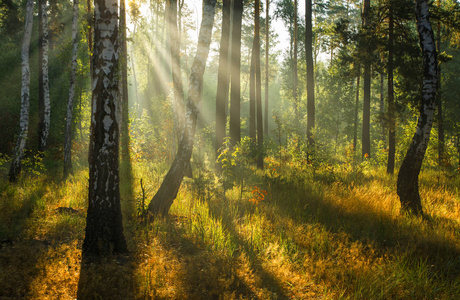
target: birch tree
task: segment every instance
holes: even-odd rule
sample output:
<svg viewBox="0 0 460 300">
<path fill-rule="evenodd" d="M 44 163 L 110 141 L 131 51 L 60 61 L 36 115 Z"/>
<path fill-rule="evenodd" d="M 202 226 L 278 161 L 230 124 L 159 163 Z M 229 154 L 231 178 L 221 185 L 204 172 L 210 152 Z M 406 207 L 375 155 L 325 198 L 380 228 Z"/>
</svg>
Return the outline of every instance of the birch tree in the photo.
<svg viewBox="0 0 460 300">
<path fill-rule="evenodd" d="M 148 210 L 154 214 L 166 215 L 176 197 L 184 176 L 185 170 L 190 163 L 190 159 L 192 154 L 198 113 L 198 105 L 201 99 L 201 90 L 203 82 L 203 76 L 208 56 L 214 19 L 216 0 L 204 0 L 203 6 L 202 21 L 199 34 L 197 52 L 192 65 L 189 83 L 184 126 L 177 153 L 173 162 L 160 187 L 148 206 Z"/>
<path fill-rule="evenodd" d="M 22 72 L 21 91 L 20 129 L 11 166 L 9 172 L 9 182 L 15 182 L 21 167 L 21 161 L 23 157 L 27 139 L 29 122 L 30 90 L 30 77 L 29 54 L 30 45 L 33 21 L 33 12 L 34 0 L 28 0 L 26 6 L 25 27 L 21 52 L 21 68 Z"/>
<path fill-rule="evenodd" d="M 436 104 L 438 65 L 436 46 L 433 30 L 429 18 L 429 4 L 427 0 L 416 0 L 416 16 L 420 45 L 423 56 L 423 81 L 420 111 L 416 131 L 414 135 L 408 151 L 403 161 L 398 175 L 397 186 L 397 193 L 400 199 L 402 210 L 407 211 L 416 215 L 422 215 L 423 211 L 419 192 L 418 179 L 423 160 L 428 144 L 433 121 L 433 117 Z"/>
<path fill-rule="evenodd" d="M 82 248 L 82 258 L 95 257 L 115 253 L 127 253 L 127 247 L 123 233 L 119 186 L 119 147 L 118 106 L 118 9 L 117 0 L 96 0 L 94 10 L 95 17 L 94 30 L 94 45 L 93 62 L 91 134 L 89 149 L 89 194 L 85 236 Z"/>
<path fill-rule="evenodd" d="M 69 94 L 67 106 L 66 117 L 65 129 L 64 142 L 64 178 L 65 178 L 72 173 L 71 145 L 72 126 L 73 112 L 75 93 L 76 79 L 77 65 L 78 43 L 78 26 L 79 4 L 78 0 L 74 0 L 73 5 L 72 32 L 72 51 L 71 62 L 70 79 Z"/>
<path fill-rule="evenodd" d="M 47 0 L 39 0 L 39 77 L 39 99 L 38 103 L 39 109 L 39 130 L 38 134 L 39 140 L 39 145 L 38 150 L 43 153 L 46 149 L 50 128 L 50 114 L 51 110 L 50 103 L 49 80 L 48 71 L 48 63 L 49 41 L 48 37 L 49 33 L 48 26 Z"/>
</svg>

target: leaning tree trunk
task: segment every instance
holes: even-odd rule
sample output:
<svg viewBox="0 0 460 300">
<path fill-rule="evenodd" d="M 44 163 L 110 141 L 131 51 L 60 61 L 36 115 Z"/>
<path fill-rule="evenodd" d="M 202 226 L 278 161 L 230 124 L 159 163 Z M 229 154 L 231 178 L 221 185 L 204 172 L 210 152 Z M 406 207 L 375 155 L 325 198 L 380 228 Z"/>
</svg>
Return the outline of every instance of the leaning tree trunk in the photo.
<svg viewBox="0 0 460 300">
<path fill-rule="evenodd" d="M 67 106 L 66 121 L 65 127 L 64 144 L 64 178 L 67 178 L 68 175 L 72 173 L 71 146 L 72 127 L 72 123 L 74 103 L 75 93 L 76 77 L 77 65 L 78 43 L 78 16 L 79 10 L 78 5 L 78 0 L 74 0 L 73 7 L 72 32 L 72 54 L 70 76 L 70 81 L 69 94 Z"/>
<path fill-rule="evenodd" d="M 307 88 L 307 136 L 309 151 L 310 152 L 314 151 L 314 139 L 315 117 L 315 94 L 314 90 L 315 86 L 314 77 L 313 50 L 313 44 L 312 21 L 312 0 L 306 0 L 306 31 L 305 42 L 306 64 Z"/>
<path fill-rule="evenodd" d="M 240 121 L 240 105 L 241 91 L 240 80 L 241 58 L 241 41 L 243 6 L 243 0 L 233 0 L 233 17 L 231 47 L 231 63 L 230 67 L 231 71 L 230 116 L 230 131 L 231 145 L 235 145 L 240 142 L 241 138 Z"/>
<path fill-rule="evenodd" d="M 25 22 L 25 28 L 21 52 L 22 68 L 21 98 L 20 123 L 20 131 L 15 149 L 14 155 L 9 172 L 9 182 L 15 182 L 21 167 L 21 162 L 26 144 L 28 131 L 29 120 L 30 92 L 30 78 L 29 55 L 30 44 L 33 20 L 33 12 L 34 0 L 28 0 L 27 2 Z"/>
<path fill-rule="evenodd" d="M 417 128 L 410 146 L 399 171 L 397 183 L 397 193 L 400 199 L 402 209 L 417 215 L 423 214 L 420 196 L 418 186 L 418 178 L 429 140 L 431 131 L 436 101 L 438 66 L 437 54 L 433 31 L 429 19 L 429 5 L 427 0 L 416 0 L 416 10 L 417 28 L 419 35 L 420 44 L 423 56 L 423 65 L 424 70 L 420 114 L 418 120 Z"/>
<path fill-rule="evenodd" d="M 39 141 L 38 150 L 41 152 L 45 152 L 50 129 L 50 98 L 49 87 L 48 64 L 49 41 L 48 36 L 47 4 L 47 0 L 39 0 L 39 99 L 38 103 L 39 111 L 39 120 L 38 133 Z"/>
<path fill-rule="evenodd" d="M 119 148 L 118 105 L 118 11 L 117 0 L 96 0 L 94 10 L 95 16 L 94 33 L 93 78 L 91 130 L 91 137 L 89 149 L 89 195 L 85 237 L 82 248 L 82 258 L 99 257 L 110 254 L 127 252 L 127 246 L 124 238 L 123 231 L 119 187 Z"/>
<path fill-rule="evenodd" d="M 203 14 L 200 30 L 196 55 L 192 67 L 190 76 L 184 127 L 176 156 L 159 189 L 148 206 L 148 210 L 154 214 L 166 215 L 178 193 L 185 171 L 190 161 L 193 148 L 197 117 L 198 117 L 198 104 L 201 98 L 201 89 L 203 81 L 203 76 L 209 51 L 211 36 L 214 20 L 216 0 L 204 0 Z"/>
<path fill-rule="evenodd" d="M 218 77 L 216 101 L 216 137 L 215 146 L 216 158 L 218 158 L 221 152 L 220 150 L 224 145 L 224 141 L 226 134 L 227 113 L 229 90 L 229 54 L 230 20 L 231 4 L 231 0 L 223 0 L 223 4 L 222 31 L 220 44 Z M 221 165 L 216 163 L 216 168 L 219 173 L 221 170 Z"/>
</svg>

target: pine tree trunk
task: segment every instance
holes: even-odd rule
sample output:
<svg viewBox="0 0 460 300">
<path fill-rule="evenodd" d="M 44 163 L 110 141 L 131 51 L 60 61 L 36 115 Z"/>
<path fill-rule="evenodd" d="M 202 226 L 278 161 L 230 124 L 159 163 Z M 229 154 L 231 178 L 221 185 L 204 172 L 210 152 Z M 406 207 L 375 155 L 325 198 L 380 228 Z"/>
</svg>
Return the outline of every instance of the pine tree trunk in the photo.
<svg viewBox="0 0 460 300">
<path fill-rule="evenodd" d="M 444 167 L 446 166 L 445 147 L 444 121 L 443 114 L 443 108 L 441 86 L 441 68 L 442 67 L 438 66 L 438 71 L 437 102 L 437 110 L 438 132 L 438 162 L 439 166 Z M 437 52 L 440 53 L 441 49 L 441 24 L 438 19 L 437 26 L 437 33 L 436 38 Z M 437 0 L 437 5 L 439 9 L 441 5 L 440 0 Z"/>
<path fill-rule="evenodd" d="M 298 76 L 297 59 L 298 53 L 297 49 L 298 41 L 298 29 L 297 12 L 297 8 L 298 0 L 294 0 L 294 23 L 293 46 L 293 99 L 294 103 L 295 125 L 295 132 L 299 134 L 299 105 L 298 84 Z"/>
<path fill-rule="evenodd" d="M 265 38 L 265 92 L 264 115 L 264 132 L 267 137 L 269 133 L 268 124 L 268 115 L 269 117 L 268 109 L 269 103 L 268 105 L 269 99 L 268 101 L 269 95 L 269 24 L 270 20 L 269 13 L 269 0 L 266 0 L 266 8 L 265 29 L 266 33 Z"/>
<path fill-rule="evenodd" d="M 121 39 L 120 44 L 120 55 L 121 81 L 121 87 L 120 89 L 121 93 L 120 97 L 121 107 L 121 158 L 124 163 L 130 160 L 129 151 L 130 140 L 129 133 L 129 108 L 128 85 L 127 62 L 128 64 L 127 49 L 127 39 L 126 8 L 126 0 L 120 0 L 120 29 L 121 33 L 120 35 Z"/>
<path fill-rule="evenodd" d="M 436 104 L 436 96 L 438 68 L 438 64 L 435 40 L 434 35 L 429 19 L 429 5 L 427 0 L 416 0 L 416 9 L 417 29 L 419 34 L 420 44 L 423 55 L 423 82 L 420 113 L 418 120 L 417 128 L 410 146 L 399 171 L 397 183 L 397 192 L 400 199 L 402 209 L 416 215 L 422 215 L 423 211 L 418 186 L 418 178 L 429 140 L 432 126 L 434 112 Z"/>
<path fill-rule="evenodd" d="M 231 0 L 223 0 L 223 4 L 222 31 L 220 44 L 219 61 L 218 77 L 216 101 L 216 139 L 215 146 L 216 158 L 218 158 L 220 154 L 220 150 L 224 145 L 224 141 L 226 134 L 227 112 L 229 93 L 229 74 L 228 70 L 230 69 L 229 60 L 229 48 L 230 28 Z M 221 165 L 216 165 L 217 172 L 221 171 Z"/>
<path fill-rule="evenodd" d="M 197 52 L 193 64 L 190 77 L 186 111 L 185 116 L 185 124 L 176 156 L 159 189 L 148 206 L 148 210 L 155 215 L 164 215 L 168 214 L 170 208 L 177 195 L 179 189 L 187 166 L 190 162 L 193 148 L 196 125 L 198 114 L 198 104 L 201 99 L 201 89 L 203 81 L 203 76 L 209 51 L 211 39 L 211 34 L 213 26 L 216 0 L 205 0 L 203 9 L 202 20 L 198 41 Z"/>
<path fill-rule="evenodd" d="M 240 79 L 241 57 L 241 32 L 242 24 L 243 4 L 243 0 L 233 0 L 233 21 L 232 28 L 231 51 L 231 78 L 230 123 L 230 132 L 231 144 L 235 145 L 240 142 L 241 138 L 240 121 L 240 106 L 241 92 Z"/>
<path fill-rule="evenodd" d="M 82 248 L 82 259 L 87 259 L 93 257 L 102 257 L 107 255 L 127 252 L 127 246 L 123 234 L 122 217 L 120 204 L 119 181 L 119 131 L 117 114 L 119 109 L 118 104 L 118 9 L 117 0 L 96 0 L 94 10 L 95 16 L 93 65 L 92 100 L 91 137 L 89 148 L 89 195 L 85 237 Z"/>
<path fill-rule="evenodd" d="M 371 66 L 370 62 L 371 50 L 368 44 L 366 48 L 368 58 L 364 61 L 363 86 L 363 116 L 362 139 L 362 156 L 365 157 L 365 156 L 370 157 L 371 153 L 370 152 L 370 108 L 371 86 Z M 370 4 L 370 0 L 364 0 L 363 20 L 364 24 L 363 25 L 365 33 L 367 39 L 369 39 L 370 22 L 369 18 Z"/>
<path fill-rule="evenodd" d="M 21 96 L 20 124 L 20 130 L 15 149 L 14 155 L 9 172 L 9 182 L 15 182 L 20 171 L 21 163 L 23 157 L 27 139 L 29 122 L 30 92 L 30 77 L 29 54 L 31 36 L 32 32 L 33 18 L 33 12 L 34 0 L 28 0 L 26 8 L 25 27 L 21 53 L 22 69 Z"/>
<path fill-rule="evenodd" d="M 39 99 L 38 103 L 39 109 L 39 133 L 38 131 L 39 143 L 38 150 L 41 152 L 45 152 L 50 129 L 50 100 L 49 87 L 48 64 L 49 41 L 48 36 L 47 4 L 47 0 L 39 0 Z"/>
<path fill-rule="evenodd" d="M 355 107 L 354 112 L 354 126 L 353 145 L 353 151 L 356 151 L 357 147 L 358 124 L 359 101 L 360 87 L 360 76 L 361 78 L 360 70 L 360 66 L 358 66 L 358 70 L 356 87 L 357 91 L 356 89 Z"/>
<path fill-rule="evenodd" d="M 78 0 L 74 0 L 73 7 L 72 32 L 72 56 L 71 60 L 70 81 L 69 94 L 67 106 L 65 129 L 64 142 L 64 180 L 70 174 L 72 174 L 72 161 L 71 157 L 72 133 L 72 125 L 74 102 L 75 95 L 76 77 L 77 65 L 78 43 L 78 15 L 79 13 Z"/>
<path fill-rule="evenodd" d="M 306 65 L 307 87 L 307 139 L 309 148 L 309 152 L 314 152 L 314 139 L 315 117 L 315 90 L 314 75 L 313 52 L 313 44 L 312 21 L 312 0 L 306 0 L 306 32 L 305 41 Z"/>
<path fill-rule="evenodd" d="M 388 86 L 388 107 L 389 129 L 388 159 L 387 166 L 387 174 L 394 174 L 395 161 L 396 145 L 396 131 L 395 116 L 396 112 L 394 100 L 393 63 L 394 39 L 394 14 L 393 16 L 394 5 L 392 1 L 390 2 L 389 21 L 389 29 L 388 52 L 388 64 L 387 66 L 388 70 L 387 74 Z"/>
<path fill-rule="evenodd" d="M 255 60 L 254 54 L 255 50 L 255 39 L 253 39 L 253 45 L 251 53 L 251 57 L 249 83 L 249 96 L 250 94 L 249 101 L 249 135 L 251 142 L 255 144 L 257 140 L 256 123 L 256 83 Z"/>
<path fill-rule="evenodd" d="M 263 131 L 262 107 L 261 80 L 261 74 L 260 51 L 260 0 L 255 0 L 255 24 L 254 29 L 255 33 L 254 38 L 255 49 L 254 54 L 254 62 L 256 82 L 256 95 L 257 117 L 257 167 L 262 170 L 264 166 Z"/>
</svg>

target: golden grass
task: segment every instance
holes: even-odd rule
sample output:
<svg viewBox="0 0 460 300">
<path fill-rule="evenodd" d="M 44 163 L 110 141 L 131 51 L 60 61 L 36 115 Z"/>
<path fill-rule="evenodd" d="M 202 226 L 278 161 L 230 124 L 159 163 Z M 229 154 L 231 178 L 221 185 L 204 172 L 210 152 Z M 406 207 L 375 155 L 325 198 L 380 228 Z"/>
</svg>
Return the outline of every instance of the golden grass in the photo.
<svg viewBox="0 0 460 300">
<path fill-rule="evenodd" d="M 64 183 L 49 176 L 23 178 L 16 186 L 0 180 L 0 299 L 75 299 L 77 295 L 81 299 L 456 299 L 460 297 L 460 232 L 458 180 L 434 171 L 424 171 L 421 176 L 421 193 L 427 219 L 400 214 L 399 203 L 395 190 L 395 177 L 383 175 L 383 170 L 368 170 L 357 175 L 351 170 L 336 171 L 326 167 L 313 171 L 307 167 L 294 164 L 273 164 L 272 169 L 251 175 L 240 198 L 240 187 L 236 187 L 223 197 L 221 190 L 208 181 L 207 193 L 198 196 L 193 181 L 186 181 L 172 208 L 170 217 L 143 223 L 133 208 L 125 219 L 125 233 L 131 253 L 128 257 L 108 257 L 103 264 L 81 265 L 80 251 L 84 235 L 88 172 L 82 169 Z M 151 174 L 153 169 L 145 165 L 134 169 L 133 193 L 122 196 L 125 206 L 138 205 L 141 195 L 140 178 L 145 178 L 146 202 L 152 198 L 157 182 Z M 251 201 L 256 193 L 261 196 L 265 190 L 268 194 L 255 201 Z M 69 206 L 76 211 L 58 209 Z"/>
</svg>

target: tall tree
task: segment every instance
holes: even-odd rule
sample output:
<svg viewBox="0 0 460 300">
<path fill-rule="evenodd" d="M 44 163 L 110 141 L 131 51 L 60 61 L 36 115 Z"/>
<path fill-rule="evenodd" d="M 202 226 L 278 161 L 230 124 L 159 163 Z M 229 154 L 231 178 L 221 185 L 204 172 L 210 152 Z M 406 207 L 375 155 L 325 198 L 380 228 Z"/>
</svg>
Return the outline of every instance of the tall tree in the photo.
<svg viewBox="0 0 460 300">
<path fill-rule="evenodd" d="M 23 39 L 21 53 L 22 72 L 21 91 L 21 99 L 20 122 L 19 121 L 20 130 L 15 149 L 14 155 L 9 172 L 9 182 L 15 182 L 21 167 L 21 162 L 23 157 L 27 139 L 29 122 L 30 92 L 30 77 L 29 54 L 30 45 L 33 21 L 33 12 L 34 0 L 28 0 L 26 7 L 25 26 Z"/>
<path fill-rule="evenodd" d="M 231 43 L 231 72 L 230 113 L 230 137 L 232 145 L 236 145 L 241 140 L 240 119 L 240 111 L 241 91 L 240 80 L 241 58 L 241 33 L 243 9 L 243 0 L 234 0 L 233 3 L 232 34 Z"/>
<path fill-rule="evenodd" d="M 78 0 L 74 0 L 73 5 L 72 32 L 72 53 L 71 60 L 70 81 L 68 101 L 67 105 L 66 118 L 64 138 L 64 178 L 65 178 L 72 173 L 71 146 L 71 139 L 73 111 L 75 94 L 77 66 L 78 42 L 78 15 L 79 13 Z"/>
<path fill-rule="evenodd" d="M 444 128 L 443 105 L 443 101 L 441 89 L 441 66 L 438 66 L 438 76 L 437 99 L 437 104 L 438 138 L 438 162 L 440 166 L 445 166 L 445 137 Z M 436 44 L 438 53 L 441 53 L 441 22 L 442 21 L 438 20 L 437 25 Z M 441 0 L 437 0 L 437 6 L 439 10 L 441 6 Z"/>
<path fill-rule="evenodd" d="M 396 112 L 394 98 L 394 83 L 393 81 L 394 77 L 393 72 L 394 38 L 394 4 L 392 0 L 389 0 L 389 12 L 388 55 L 387 70 L 388 105 L 389 129 L 388 159 L 387 164 L 387 174 L 394 174 L 395 159 L 396 145 L 396 131 L 395 116 Z"/>
<path fill-rule="evenodd" d="M 403 161 L 398 175 L 397 186 L 397 193 L 400 199 L 402 210 L 410 212 L 416 215 L 422 215 L 423 211 L 419 192 L 418 179 L 423 160 L 429 141 L 436 101 L 438 67 L 438 63 L 436 47 L 433 30 L 429 18 L 429 4 L 427 0 L 416 0 L 416 12 L 417 28 L 419 35 L 420 45 L 423 56 L 423 81 L 420 111 L 416 131 L 414 135 L 408 151 Z"/>
<path fill-rule="evenodd" d="M 254 37 L 254 42 L 255 46 L 254 53 L 254 62 L 256 82 L 256 95 L 257 117 L 257 144 L 258 148 L 257 155 L 257 167 L 262 170 L 264 165 L 263 161 L 264 157 L 263 144 L 263 121 L 262 117 L 263 113 L 262 110 L 261 79 L 260 47 L 260 0 L 255 0 L 255 14 Z"/>
<path fill-rule="evenodd" d="M 93 77 L 91 131 L 89 150 L 89 190 L 85 237 L 82 248 L 82 258 L 96 257 L 114 253 L 127 253 L 127 247 L 123 233 L 122 218 L 120 202 L 119 183 L 119 130 L 117 114 L 119 109 L 118 92 L 118 7 L 117 0 L 96 0 L 94 9 L 95 19 L 94 28 Z"/>
<path fill-rule="evenodd" d="M 307 90 L 307 138 L 309 147 L 309 151 L 313 151 L 314 145 L 315 112 L 315 94 L 314 87 L 315 89 L 314 76 L 313 49 L 313 43 L 312 20 L 312 0 L 306 0 L 306 25 L 305 42 L 306 64 Z"/>
<path fill-rule="evenodd" d="M 269 135 L 268 124 L 268 118 L 269 112 L 268 114 L 269 98 L 269 62 L 269 25 L 270 21 L 269 10 L 269 4 L 270 4 L 269 0 L 266 0 L 266 4 L 265 31 L 265 91 L 264 114 L 264 129 L 265 135 Z"/>
<path fill-rule="evenodd" d="M 120 46 L 119 50 L 121 78 L 120 96 L 121 108 L 121 155 L 122 161 L 129 161 L 129 146 L 130 142 L 129 131 L 129 106 L 128 85 L 127 62 L 128 64 L 127 50 L 127 35 L 126 12 L 126 0 L 120 0 L 120 16 L 119 20 L 120 24 L 119 28 L 120 32 Z"/>
<path fill-rule="evenodd" d="M 293 46 L 293 62 L 292 60 L 293 68 L 293 98 L 294 104 L 295 124 L 295 130 L 298 131 L 299 129 L 299 106 L 298 83 L 298 72 L 297 68 L 298 44 L 298 20 L 297 16 L 298 8 L 298 0 L 294 0 L 294 13 L 293 17 L 294 17 L 293 23 L 294 23 Z"/>
<path fill-rule="evenodd" d="M 362 139 L 362 156 L 370 156 L 370 142 L 370 106 L 371 84 L 371 64 L 370 59 L 371 53 L 371 49 L 369 44 L 370 40 L 370 0 L 364 0 L 363 15 L 363 28 L 365 37 L 365 45 L 366 59 L 364 60 L 363 83 L 363 116 Z"/>
<path fill-rule="evenodd" d="M 198 105 L 201 99 L 201 92 L 203 81 L 203 76 L 209 51 L 211 36 L 214 20 L 216 0 L 204 0 L 202 19 L 198 41 L 197 52 L 192 67 L 190 76 L 185 117 L 185 124 L 176 156 L 159 189 L 148 206 L 148 210 L 154 214 L 166 215 L 176 197 L 184 176 L 184 172 L 189 164 L 192 153 L 197 119 L 198 115 Z"/>
<path fill-rule="evenodd" d="M 223 0 L 222 15 L 222 29 L 220 45 L 218 77 L 216 101 L 216 138 L 215 145 L 216 159 L 220 154 L 220 150 L 224 145 L 224 139 L 226 135 L 227 112 L 229 92 L 229 50 L 230 26 L 231 0 Z M 217 167 L 218 171 L 221 167 Z"/>
<path fill-rule="evenodd" d="M 249 78 L 249 91 L 250 89 L 249 96 L 249 136 L 254 144 L 255 144 L 257 140 L 256 119 L 256 83 L 255 60 L 255 47 L 256 39 L 253 39 L 253 44 L 251 54 L 251 58 Z"/>
<path fill-rule="evenodd" d="M 49 53 L 48 25 L 47 0 L 38 0 L 39 9 L 39 50 L 39 99 L 38 103 L 39 109 L 39 130 L 38 134 L 39 140 L 39 145 L 38 150 L 42 152 L 46 150 L 47 141 L 50 129 L 50 113 L 51 109 L 50 104 L 49 81 L 48 70 L 48 51 Z"/>
<path fill-rule="evenodd" d="M 357 147 L 358 126 L 358 120 L 359 104 L 360 84 L 361 72 L 361 68 L 359 64 L 358 63 L 357 70 L 356 89 L 355 105 L 354 112 L 354 123 L 353 142 L 353 150 L 356 151 Z"/>
</svg>

